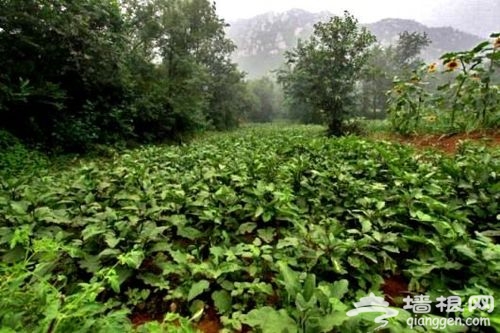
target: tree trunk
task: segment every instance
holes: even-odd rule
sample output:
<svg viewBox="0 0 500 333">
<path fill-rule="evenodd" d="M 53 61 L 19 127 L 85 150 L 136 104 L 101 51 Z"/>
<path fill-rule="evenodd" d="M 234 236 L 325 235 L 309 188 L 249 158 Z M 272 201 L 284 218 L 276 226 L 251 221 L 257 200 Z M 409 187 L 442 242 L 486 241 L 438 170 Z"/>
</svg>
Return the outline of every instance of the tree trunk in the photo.
<svg viewBox="0 0 500 333">
<path fill-rule="evenodd" d="M 331 136 L 335 136 L 337 137 L 342 136 L 342 120 L 337 118 L 332 118 L 329 123 L 328 134 Z"/>
<path fill-rule="evenodd" d="M 335 102 L 331 105 L 329 125 L 328 133 L 330 136 L 334 136 L 338 137 L 343 135 L 343 130 L 342 126 L 343 114 L 344 111 L 342 107 L 342 103 Z"/>
</svg>

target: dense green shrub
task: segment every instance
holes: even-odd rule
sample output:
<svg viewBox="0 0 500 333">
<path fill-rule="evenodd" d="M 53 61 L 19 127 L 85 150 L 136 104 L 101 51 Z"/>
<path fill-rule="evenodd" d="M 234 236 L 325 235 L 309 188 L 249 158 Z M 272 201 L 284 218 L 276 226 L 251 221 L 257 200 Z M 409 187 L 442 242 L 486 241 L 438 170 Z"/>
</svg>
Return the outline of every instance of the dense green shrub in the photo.
<svg viewBox="0 0 500 333">
<path fill-rule="evenodd" d="M 106 144 L 129 140 L 141 142 L 159 141 L 174 138 L 186 132 L 212 127 L 219 129 L 235 127 L 238 123 L 239 113 L 246 99 L 243 76 L 231 62 L 229 57 L 235 46 L 224 35 L 225 22 L 217 17 L 214 5 L 206 0 L 181 1 L 177 0 L 160 1 L 154 0 L 143 1 L 87 0 L 80 1 L 58 0 L 5 0 L 0 3 L 0 127 L 28 143 L 68 151 L 88 151 L 96 144 Z"/>
<path fill-rule="evenodd" d="M 45 169 L 50 164 L 48 158 L 35 150 L 26 147 L 15 137 L 10 133 L 0 130 L 0 178 L 14 176 L 20 173 L 26 173 L 31 171 L 35 171 L 39 169 Z"/>
<path fill-rule="evenodd" d="M 0 325 L 20 332 L 43 329 L 54 320 L 60 323 L 54 333 L 76 330 L 93 331 L 114 323 L 124 332 L 131 326 L 126 317 L 131 313 L 199 318 L 208 308 L 216 310 L 227 330 L 240 330 L 242 324 L 251 325 L 256 332 L 279 332 L 284 326 L 291 332 L 358 332 L 373 329 L 375 324 L 366 318 L 348 319 L 345 313 L 360 296 L 380 292 L 385 279 L 400 275 L 409 294 L 427 294 L 432 297 L 455 295 L 465 298 L 474 295 L 500 295 L 500 247 L 497 243 L 500 195 L 500 155 L 498 151 L 464 144 L 455 157 L 433 152 L 418 152 L 408 147 L 386 142 L 373 142 L 353 137 L 331 139 L 324 137 L 324 127 L 293 127 L 259 126 L 223 134 L 207 135 L 189 145 L 160 147 L 152 146 L 125 152 L 110 159 L 82 161 L 62 171 L 40 169 L 0 180 Z M 400 315 L 389 324 L 393 332 L 410 332 L 403 321 L 410 313 L 398 308 Z M 487 315 L 498 330 L 499 311 L 490 314 L 475 312 L 474 316 Z M 400 299 L 392 299 L 397 306 L 402 306 Z M 433 315 L 444 316 L 436 310 Z"/>
<path fill-rule="evenodd" d="M 272 121 L 279 116 L 281 99 L 279 88 L 269 77 L 262 77 L 261 79 L 255 80 L 249 82 L 249 89 L 254 99 L 252 108 L 248 110 L 246 117 L 249 121 L 259 123 L 271 122 Z"/>
</svg>

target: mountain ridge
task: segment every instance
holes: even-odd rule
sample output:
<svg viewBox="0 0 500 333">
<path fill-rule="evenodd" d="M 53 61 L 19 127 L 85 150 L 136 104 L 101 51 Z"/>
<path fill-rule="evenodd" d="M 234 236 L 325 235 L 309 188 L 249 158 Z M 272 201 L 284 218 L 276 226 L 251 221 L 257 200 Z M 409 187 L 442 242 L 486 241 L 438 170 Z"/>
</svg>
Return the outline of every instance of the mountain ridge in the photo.
<svg viewBox="0 0 500 333">
<path fill-rule="evenodd" d="M 313 13 L 300 9 L 292 9 L 285 12 L 269 12 L 247 19 L 242 19 L 231 22 L 227 30 L 228 35 L 238 47 L 233 56 L 233 60 L 252 78 L 260 77 L 279 67 L 284 61 L 284 52 L 293 48 L 299 39 L 306 39 L 312 34 L 314 24 L 320 21 L 327 21 L 333 14 L 325 11 L 317 13 Z M 430 27 L 414 20 L 391 18 L 387 18 L 379 21 L 362 25 L 366 27 L 376 36 L 379 43 L 385 46 L 396 42 L 399 34 L 405 31 L 411 31 L 426 32 L 432 41 L 431 45 L 423 51 L 422 58 L 427 61 L 437 60 L 441 54 L 451 51 L 458 51 L 470 49 L 483 40 L 479 37 L 452 27 Z"/>
</svg>

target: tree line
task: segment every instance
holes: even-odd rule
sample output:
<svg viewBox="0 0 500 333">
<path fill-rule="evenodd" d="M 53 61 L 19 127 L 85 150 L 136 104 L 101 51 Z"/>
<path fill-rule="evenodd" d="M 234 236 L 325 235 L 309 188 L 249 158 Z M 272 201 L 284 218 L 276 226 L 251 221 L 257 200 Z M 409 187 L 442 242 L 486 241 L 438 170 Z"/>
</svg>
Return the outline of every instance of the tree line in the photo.
<svg viewBox="0 0 500 333">
<path fill-rule="evenodd" d="M 275 73 L 275 78 L 265 77 L 251 82 L 230 58 L 236 46 L 225 34 L 226 22 L 217 15 L 215 3 L 205 0 L 0 0 L 0 141 L 8 142 L 6 132 L 28 144 L 51 150 L 78 152 L 88 151 L 99 144 L 124 145 L 182 139 L 185 134 L 209 129 L 222 130 L 234 128 L 243 122 L 269 122 L 281 117 L 305 123 L 327 123 L 330 134 L 341 135 L 346 131 L 345 123 L 352 115 L 373 118 L 385 118 L 388 100 L 387 91 L 393 87 L 394 79 L 408 80 L 421 65 L 420 52 L 431 42 L 425 34 L 403 32 L 394 46 L 384 47 L 377 44 L 375 37 L 348 12 L 315 25 L 313 35 L 285 54 L 286 64 Z"/>
<path fill-rule="evenodd" d="M 330 135 L 343 135 L 349 126 L 346 122 L 351 116 L 361 116 L 369 118 L 382 118 L 386 117 L 387 101 L 387 93 L 391 88 L 395 77 L 405 78 L 410 76 L 413 71 L 420 66 L 422 61 L 417 55 L 431 42 L 425 33 L 409 32 L 402 32 L 396 45 L 384 47 L 376 43 L 376 38 L 365 28 L 360 25 L 356 18 L 346 11 L 343 16 L 332 17 L 328 22 L 320 22 L 315 25 L 313 35 L 307 40 L 298 42 L 297 47 L 285 54 L 286 65 L 278 71 L 278 81 L 283 85 L 289 118 L 300 122 L 311 123 L 328 123 Z"/>
<path fill-rule="evenodd" d="M 277 107 L 267 97 L 270 81 L 247 83 L 244 75 L 230 59 L 236 45 L 225 36 L 226 22 L 217 16 L 215 4 L 206 0 L 0 0 L 0 129 L 32 145 L 65 151 L 87 151 L 97 144 L 138 143 L 177 139 L 185 133 L 209 129 L 223 130 L 235 127 L 243 120 L 266 121 L 269 113 L 261 110 Z"/>
</svg>

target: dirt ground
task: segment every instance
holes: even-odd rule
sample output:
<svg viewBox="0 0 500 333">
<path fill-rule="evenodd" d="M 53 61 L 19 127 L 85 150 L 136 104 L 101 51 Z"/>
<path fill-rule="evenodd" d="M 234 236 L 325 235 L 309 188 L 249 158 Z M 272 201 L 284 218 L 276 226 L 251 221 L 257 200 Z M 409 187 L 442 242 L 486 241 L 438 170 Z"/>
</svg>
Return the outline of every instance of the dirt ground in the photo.
<svg viewBox="0 0 500 333">
<path fill-rule="evenodd" d="M 406 137 L 393 134 L 381 134 L 375 135 L 375 139 L 382 139 L 399 142 L 412 145 L 421 148 L 434 148 L 450 154 L 455 154 L 462 141 L 469 140 L 481 143 L 487 146 L 494 147 L 500 147 L 500 131 L 496 131 L 491 131 L 475 132 L 467 134 L 437 135 L 422 135 Z"/>
</svg>

